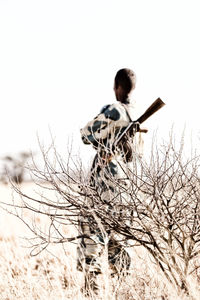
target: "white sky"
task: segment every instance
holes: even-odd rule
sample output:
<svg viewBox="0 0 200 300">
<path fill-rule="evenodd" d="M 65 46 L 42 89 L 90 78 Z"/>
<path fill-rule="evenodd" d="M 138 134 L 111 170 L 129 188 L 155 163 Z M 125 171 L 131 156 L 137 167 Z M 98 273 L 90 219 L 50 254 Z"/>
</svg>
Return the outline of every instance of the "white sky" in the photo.
<svg viewBox="0 0 200 300">
<path fill-rule="evenodd" d="M 68 135 L 74 134 L 75 146 L 81 145 L 79 134 L 79 128 L 96 115 L 104 104 L 114 103 L 113 82 L 116 71 L 123 67 L 131 67 L 137 74 L 137 85 L 133 97 L 140 104 L 142 112 L 159 96 L 168 104 L 148 121 L 149 135 L 158 127 L 163 136 L 167 135 L 174 122 L 177 132 L 182 131 L 185 122 L 189 131 L 194 130 L 196 135 L 199 131 L 200 71 L 200 33 L 199 0 L 189 0 L 98 0 L 0 0 L 0 101 L 1 105 L 0 130 L 0 136 L 1 144 L 0 153 L 11 152 L 35 148 L 37 143 L 36 134 L 48 144 L 49 140 L 49 127 L 57 139 L 57 143 L 61 148 L 66 145 Z M 87 152 L 91 151 L 85 146 Z"/>
</svg>

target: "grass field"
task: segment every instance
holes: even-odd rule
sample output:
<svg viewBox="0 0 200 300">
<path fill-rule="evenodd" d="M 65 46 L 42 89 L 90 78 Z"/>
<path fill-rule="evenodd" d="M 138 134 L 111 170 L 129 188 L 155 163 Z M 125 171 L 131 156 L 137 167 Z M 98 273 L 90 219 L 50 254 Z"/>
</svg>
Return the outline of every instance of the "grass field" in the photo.
<svg viewBox="0 0 200 300">
<path fill-rule="evenodd" d="M 138 247 L 131 250 L 132 262 L 130 274 L 119 281 L 115 278 L 110 278 L 109 273 L 105 267 L 103 274 L 98 277 L 99 289 L 98 295 L 91 292 L 87 297 L 81 289 L 84 285 L 83 280 L 83 274 L 76 270 L 76 244 L 70 243 L 60 245 L 49 246 L 48 251 L 44 251 L 36 256 L 31 256 L 26 239 L 23 239 L 30 237 L 30 232 L 23 223 L 14 216 L 1 209 L 0 226 L 0 299 L 4 300 L 21 299 L 47 299 L 51 300 L 70 299 L 121 299 L 125 300 L 129 299 L 142 300 L 161 299 L 159 300 L 170 299 L 190 299 L 185 295 L 181 294 L 174 288 L 168 284 L 163 276 L 144 250 Z M 0 190 L 1 202 L 5 202 L 10 203 L 12 197 L 17 197 L 7 185 L 1 185 Z M 193 299 L 200 299 L 200 291 L 195 278 L 188 278 L 193 295 Z M 31 195 L 34 189 L 33 184 L 29 183 L 24 185 L 24 189 Z M 65 228 L 66 237 L 73 234 L 73 228 Z M 45 220 L 40 216 L 36 216 L 37 222 L 42 224 Z M 30 214 L 25 216 L 31 218 Z"/>
</svg>

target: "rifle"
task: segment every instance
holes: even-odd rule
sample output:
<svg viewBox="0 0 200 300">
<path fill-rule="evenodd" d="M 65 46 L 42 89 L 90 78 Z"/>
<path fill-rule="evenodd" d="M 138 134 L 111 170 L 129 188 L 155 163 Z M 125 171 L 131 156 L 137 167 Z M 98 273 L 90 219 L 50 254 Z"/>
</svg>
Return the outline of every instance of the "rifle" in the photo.
<svg viewBox="0 0 200 300">
<path fill-rule="evenodd" d="M 121 142 L 123 138 L 132 132 L 136 132 L 138 131 L 143 132 L 147 132 L 147 130 L 143 129 L 140 130 L 138 125 L 142 124 L 145 121 L 156 112 L 166 104 L 159 98 L 158 99 L 154 101 L 144 113 L 135 121 L 130 122 L 130 123 L 122 133 L 115 141 L 113 147 L 114 145 L 114 148 Z"/>
</svg>

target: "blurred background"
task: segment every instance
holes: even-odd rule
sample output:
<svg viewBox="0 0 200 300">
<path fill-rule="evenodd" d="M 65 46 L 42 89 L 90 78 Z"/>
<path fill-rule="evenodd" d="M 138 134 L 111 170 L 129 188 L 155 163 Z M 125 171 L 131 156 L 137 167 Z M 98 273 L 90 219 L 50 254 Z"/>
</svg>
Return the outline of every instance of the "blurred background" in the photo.
<svg viewBox="0 0 200 300">
<path fill-rule="evenodd" d="M 200 25 L 198 0 L 170 0 L 166 1 L 154 0 L 108 0 L 72 0 L 23 0 L 0 0 L 0 101 L 1 105 L 0 130 L 0 157 L 32 151 L 38 153 L 38 137 L 42 144 L 49 146 L 53 135 L 59 151 L 66 155 L 68 142 L 72 140 L 75 150 L 79 149 L 82 156 L 86 162 L 93 154 L 92 148 L 81 144 L 79 129 L 97 115 L 102 106 L 115 102 L 113 83 L 114 77 L 118 69 L 125 67 L 133 69 L 137 76 L 137 86 L 132 96 L 138 104 L 141 114 L 159 96 L 167 105 L 144 124 L 150 129 L 146 139 L 145 152 L 149 149 L 153 134 L 157 131 L 160 139 L 167 139 L 173 125 L 177 140 L 186 127 L 186 144 L 190 146 L 192 133 L 195 147 L 199 148 L 199 121 L 200 79 L 199 75 L 200 63 L 199 55 L 200 51 L 199 32 Z"/>
</svg>

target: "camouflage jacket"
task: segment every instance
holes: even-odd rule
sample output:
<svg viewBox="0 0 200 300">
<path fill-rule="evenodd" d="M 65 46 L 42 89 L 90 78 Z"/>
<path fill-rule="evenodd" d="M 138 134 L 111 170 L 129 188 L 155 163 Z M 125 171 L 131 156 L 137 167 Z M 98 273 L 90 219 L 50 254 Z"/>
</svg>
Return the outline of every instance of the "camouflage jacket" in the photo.
<svg viewBox="0 0 200 300">
<path fill-rule="evenodd" d="M 126 103 L 117 102 L 113 104 L 104 106 L 101 110 L 99 114 L 91 121 L 87 123 L 85 127 L 81 129 L 81 135 L 82 139 L 85 144 L 92 144 L 95 148 L 100 150 L 104 149 L 108 152 L 113 151 L 112 146 L 114 142 L 117 138 L 123 131 L 126 128 L 130 121 L 135 119 L 135 104 L 131 103 L 129 99 L 127 99 Z"/>
</svg>

